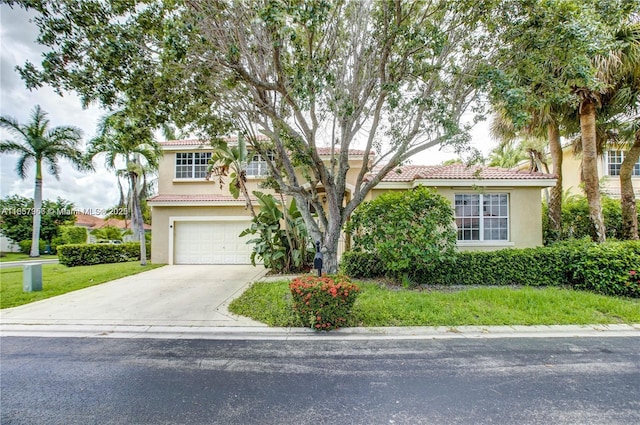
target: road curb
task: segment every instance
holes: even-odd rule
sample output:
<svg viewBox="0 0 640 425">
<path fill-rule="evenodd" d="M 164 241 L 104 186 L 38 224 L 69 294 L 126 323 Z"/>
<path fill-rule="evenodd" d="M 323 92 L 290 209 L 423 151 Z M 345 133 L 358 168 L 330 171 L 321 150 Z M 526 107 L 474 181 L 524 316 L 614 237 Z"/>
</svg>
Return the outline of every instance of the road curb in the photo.
<svg viewBox="0 0 640 425">
<path fill-rule="evenodd" d="M 111 325 L 35 324 L 31 325 L 19 324 L 0 324 L 0 337 L 54 337 L 111 338 L 170 339 L 249 340 L 383 340 L 474 339 L 525 338 L 615 337 L 640 337 L 640 324 L 626 325 L 615 324 L 609 325 L 579 325 L 521 326 L 470 326 L 448 327 L 378 327 L 366 328 L 362 327 L 346 328 L 329 332 L 319 332 L 306 328 L 246 327 L 167 326 L 145 325 Z"/>
</svg>

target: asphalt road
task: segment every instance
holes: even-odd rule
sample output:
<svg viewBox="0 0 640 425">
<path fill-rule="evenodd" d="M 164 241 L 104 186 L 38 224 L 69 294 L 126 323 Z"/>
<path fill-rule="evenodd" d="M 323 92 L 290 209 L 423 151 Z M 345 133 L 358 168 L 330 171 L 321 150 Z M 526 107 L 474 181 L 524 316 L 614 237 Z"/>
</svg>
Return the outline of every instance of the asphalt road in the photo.
<svg viewBox="0 0 640 425">
<path fill-rule="evenodd" d="M 425 424 L 640 424 L 640 338 L 556 338 L 329 341 L 250 341 L 3 337 L 0 342 L 1 373 L 0 423 L 8 424 Z"/>
</svg>

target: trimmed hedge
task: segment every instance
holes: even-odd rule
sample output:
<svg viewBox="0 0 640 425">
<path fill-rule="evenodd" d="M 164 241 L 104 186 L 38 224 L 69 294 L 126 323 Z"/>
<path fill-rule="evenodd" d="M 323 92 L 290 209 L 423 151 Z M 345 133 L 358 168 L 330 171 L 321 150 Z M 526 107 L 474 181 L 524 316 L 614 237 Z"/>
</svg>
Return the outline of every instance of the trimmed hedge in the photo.
<svg viewBox="0 0 640 425">
<path fill-rule="evenodd" d="M 31 251 L 31 248 L 32 240 L 30 239 L 26 240 L 18 241 L 18 245 L 21 253 L 28 255 L 30 255 Z M 45 254 L 46 246 L 46 242 L 43 240 L 39 240 L 39 253 L 41 254 Z"/>
<path fill-rule="evenodd" d="M 71 244 L 58 246 L 57 250 L 60 263 L 70 267 L 88 265 L 134 261 L 140 259 L 140 245 L 137 241 L 123 244 Z M 147 243 L 146 247 L 147 259 L 150 259 L 151 245 Z"/>
<path fill-rule="evenodd" d="M 368 252 L 351 251 L 347 251 L 342 254 L 340 262 L 340 273 L 355 278 L 368 278 L 384 276 L 385 272 L 382 261 L 380 259 L 377 254 Z"/>
<path fill-rule="evenodd" d="M 596 244 L 583 241 L 575 241 L 570 243 L 561 243 L 548 247 L 520 249 L 508 249 L 485 252 L 470 251 L 460 252 L 445 260 L 435 263 L 427 269 L 416 268 L 409 277 L 411 281 L 420 284 L 447 285 L 485 285 L 572 286 L 578 289 L 584 289 L 607 295 L 616 295 L 640 297 L 640 289 L 632 271 L 640 272 L 640 241 L 610 242 L 603 244 Z M 377 262 L 376 255 L 371 253 L 344 253 L 341 262 L 341 271 L 353 278 L 373 278 L 387 275 Z"/>
</svg>

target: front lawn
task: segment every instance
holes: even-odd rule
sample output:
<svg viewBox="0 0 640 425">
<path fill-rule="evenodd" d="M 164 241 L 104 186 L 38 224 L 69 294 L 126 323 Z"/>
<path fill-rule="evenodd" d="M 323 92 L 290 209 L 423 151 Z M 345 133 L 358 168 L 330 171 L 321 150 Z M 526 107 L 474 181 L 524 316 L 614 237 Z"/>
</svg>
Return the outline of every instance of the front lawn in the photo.
<svg viewBox="0 0 640 425">
<path fill-rule="evenodd" d="M 58 255 L 47 255 L 43 254 L 36 258 L 32 258 L 27 254 L 11 252 L 4 252 L 0 258 L 0 262 L 26 261 L 33 260 L 41 260 L 58 259 Z"/>
<path fill-rule="evenodd" d="M 137 262 L 103 264 L 88 266 L 69 267 L 58 264 L 42 264 L 43 287 L 42 291 L 24 293 L 22 288 L 23 282 L 23 267 L 0 268 L 0 308 L 7 308 L 21 305 L 99 284 L 163 266 L 160 264 L 149 264 L 142 266 Z"/>
<path fill-rule="evenodd" d="M 470 288 L 418 291 L 384 287 L 376 283 L 357 283 L 361 289 L 352 313 L 352 326 L 451 326 L 474 325 L 547 325 L 640 323 L 640 300 L 636 299 L 605 296 L 583 291 L 553 287 L 534 288 L 530 287 L 476 287 Z M 288 281 L 254 283 L 242 296 L 232 302 L 229 308 L 231 312 L 249 317 L 272 326 L 292 327 L 301 325 L 292 312 Z"/>
</svg>

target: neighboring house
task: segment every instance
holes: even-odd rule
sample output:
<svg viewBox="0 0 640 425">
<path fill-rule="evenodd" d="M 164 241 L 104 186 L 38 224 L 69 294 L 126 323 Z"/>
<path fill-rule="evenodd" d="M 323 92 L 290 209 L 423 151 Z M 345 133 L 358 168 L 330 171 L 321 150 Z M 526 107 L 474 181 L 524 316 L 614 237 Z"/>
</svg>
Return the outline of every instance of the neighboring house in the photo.
<svg viewBox="0 0 640 425">
<path fill-rule="evenodd" d="M 1 234 L 0 235 L 0 252 L 18 252 L 21 250 L 20 249 L 17 243 L 16 243 L 11 239 Z"/>
<path fill-rule="evenodd" d="M 620 167 L 624 158 L 625 151 L 612 149 L 605 152 L 598 160 L 598 174 L 600 177 L 600 186 L 601 192 L 613 198 L 619 199 L 621 195 L 619 173 L 620 175 Z M 563 190 L 572 194 L 585 194 L 581 187 L 581 169 L 582 159 L 580 155 L 574 155 L 571 147 L 568 146 L 563 149 L 563 164 L 562 168 L 563 178 Z M 636 197 L 640 199 L 640 160 L 635 165 L 633 172 L 632 182 Z"/>
<path fill-rule="evenodd" d="M 152 262 L 157 263 L 180 264 L 249 264 L 252 246 L 246 244 L 247 237 L 239 238 L 239 234 L 250 226 L 251 216 L 242 197 L 235 199 L 228 192 L 228 180 L 221 185 L 205 179 L 212 147 L 198 139 L 161 142 L 164 155 L 159 165 L 158 194 L 147 201 L 152 208 L 154 231 L 152 242 Z M 450 200 L 455 209 L 458 228 L 458 246 L 462 249 L 488 250 L 509 247 L 534 247 L 542 244 L 541 201 L 541 189 L 555 185 L 555 178 L 547 174 L 492 168 L 467 167 L 457 164 L 448 166 L 403 166 L 392 172 L 368 194 L 367 201 L 386 191 L 407 190 L 420 185 L 436 188 L 438 192 Z M 246 167 L 249 191 L 260 190 L 258 186 L 266 173 L 266 162 L 257 156 Z M 363 151 L 350 151 L 350 164 L 347 187 L 351 189 L 363 164 Z M 328 148 L 318 152 L 329 161 L 331 152 Z"/>
<path fill-rule="evenodd" d="M 91 235 L 90 231 L 106 227 L 114 227 L 122 231 L 131 229 L 131 223 L 132 222 L 114 218 L 105 219 L 88 214 L 79 212 L 75 214 L 76 217 L 75 226 L 83 227 L 87 229 L 87 243 L 94 243 L 97 241 L 95 236 Z M 124 242 L 133 240 L 133 235 L 125 235 L 123 238 Z M 152 227 L 148 224 L 144 224 L 145 232 L 150 232 Z"/>
</svg>

